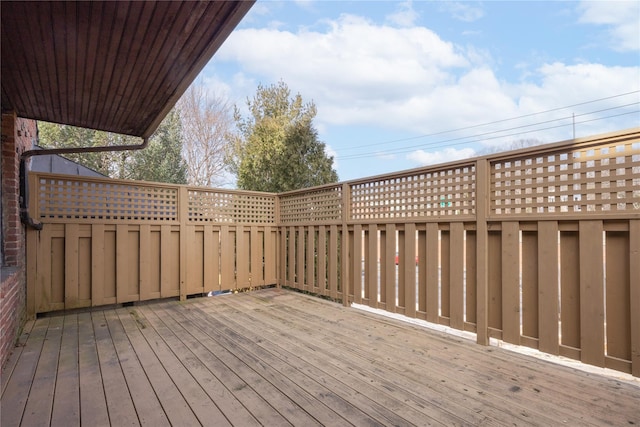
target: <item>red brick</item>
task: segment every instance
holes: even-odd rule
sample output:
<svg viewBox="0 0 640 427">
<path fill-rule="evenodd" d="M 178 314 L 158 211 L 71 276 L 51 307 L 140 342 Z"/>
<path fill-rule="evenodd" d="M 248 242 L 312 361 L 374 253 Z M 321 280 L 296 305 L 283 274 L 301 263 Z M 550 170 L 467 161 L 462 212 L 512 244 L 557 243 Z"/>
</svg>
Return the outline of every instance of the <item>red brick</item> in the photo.
<svg viewBox="0 0 640 427">
<path fill-rule="evenodd" d="M 4 245 L 3 251 L 4 259 L 4 265 L 17 266 L 15 273 L 6 278 L 1 285 L 0 296 L 0 363 L 3 364 L 16 339 L 16 334 L 23 324 L 25 316 L 25 308 L 26 290 L 24 264 L 24 227 L 20 224 L 18 199 L 19 191 L 19 166 L 20 154 L 31 148 L 31 139 L 36 135 L 37 129 L 35 121 L 18 118 L 12 113 L 2 114 L 1 126 L 2 156 L 1 160 L 2 166 L 2 225 Z M 19 137 L 17 129 L 22 130 Z"/>
</svg>

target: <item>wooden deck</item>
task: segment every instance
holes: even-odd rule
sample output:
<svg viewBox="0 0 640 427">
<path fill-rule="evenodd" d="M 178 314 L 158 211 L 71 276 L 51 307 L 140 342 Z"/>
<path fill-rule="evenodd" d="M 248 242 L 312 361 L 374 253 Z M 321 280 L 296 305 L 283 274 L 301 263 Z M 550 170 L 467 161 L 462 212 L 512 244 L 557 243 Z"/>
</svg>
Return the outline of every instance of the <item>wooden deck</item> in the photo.
<svg viewBox="0 0 640 427">
<path fill-rule="evenodd" d="M 640 425 L 640 388 L 636 384 L 576 370 L 495 347 L 483 347 L 469 341 L 286 290 L 269 289 L 245 294 L 156 303 L 42 318 L 28 324 L 18 346 L 2 371 L 1 426 L 12 426 L 197 425 L 217 426 L 348 425 Z"/>
</svg>

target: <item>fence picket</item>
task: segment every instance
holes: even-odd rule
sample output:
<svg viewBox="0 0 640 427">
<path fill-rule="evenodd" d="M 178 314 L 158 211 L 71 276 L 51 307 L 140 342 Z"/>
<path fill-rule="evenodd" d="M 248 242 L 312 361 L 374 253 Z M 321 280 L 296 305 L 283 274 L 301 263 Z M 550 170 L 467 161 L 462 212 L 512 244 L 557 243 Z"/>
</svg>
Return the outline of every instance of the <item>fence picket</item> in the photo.
<svg viewBox="0 0 640 427">
<path fill-rule="evenodd" d="M 539 323 L 538 329 L 539 343 L 538 347 L 540 351 L 556 355 L 559 354 L 559 308 L 558 304 L 559 294 L 558 272 L 559 252 L 558 225 L 556 221 L 539 221 L 538 226 L 538 237 L 537 241 L 538 249 L 537 265 L 538 273 L 538 315 Z"/>
<path fill-rule="evenodd" d="M 524 230 L 521 234 L 521 259 L 520 263 L 521 267 L 521 317 L 522 321 L 521 344 L 537 349 L 539 345 L 538 296 L 538 267 L 539 263 L 538 258 L 539 232 L 537 224 L 534 224 L 535 230 Z"/>
<path fill-rule="evenodd" d="M 502 223 L 501 243 L 502 291 L 502 302 L 501 307 L 495 306 L 495 309 L 502 309 L 502 339 L 506 342 L 516 344 L 520 344 L 520 316 L 521 312 L 520 301 L 520 273 L 519 269 L 520 261 L 519 222 L 507 221 Z"/>
<path fill-rule="evenodd" d="M 416 225 L 413 223 L 406 223 L 404 233 L 404 259 L 403 263 L 404 279 L 400 281 L 399 288 L 404 288 L 404 300 L 403 304 L 406 316 L 416 318 L 416 303 L 417 299 L 416 290 L 417 285 L 416 280 Z"/>
<path fill-rule="evenodd" d="M 152 299 L 152 271 L 153 265 L 158 265 L 152 261 L 154 253 L 154 248 L 151 242 L 151 236 L 150 225 L 146 224 L 140 225 L 139 238 L 140 249 L 141 247 L 139 264 L 140 272 L 140 300 L 147 300 Z"/>
<path fill-rule="evenodd" d="M 440 244 L 438 223 L 428 223 L 426 227 L 426 307 L 426 320 L 433 323 L 438 323 L 439 309 L 439 287 L 440 281 L 439 277 L 440 265 Z"/>
<path fill-rule="evenodd" d="M 333 299 L 337 299 L 339 290 L 339 275 L 338 268 L 339 264 L 338 255 L 339 255 L 338 251 L 344 249 L 339 247 L 338 241 L 339 239 L 338 225 L 332 224 L 329 229 L 328 265 L 328 295 Z"/>
<path fill-rule="evenodd" d="M 78 258 L 79 254 L 78 249 L 78 242 L 79 238 L 78 231 L 78 224 L 67 224 L 65 227 L 64 242 L 64 298 L 65 308 L 78 308 L 78 279 L 79 269 Z"/>
<path fill-rule="evenodd" d="M 477 246 L 477 230 L 465 230 L 466 249 L 465 272 L 465 290 L 464 288 L 466 302 L 465 303 L 465 329 L 473 332 L 477 332 L 477 280 L 478 270 L 477 265 L 478 261 Z"/>
<path fill-rule="evenodd" d="M 640 219 L 636 219 L 629 221 L 629 227 L 630 243 L 629 247 L 630 267 L 630 320 L 631 334 L 630 338 L 631 342 L 631 372 L 635 377 L 640 377 Z"/>
<path fill-rule="evenodd" d="M 455 222 L 451 224 L 450 235 L 450 308 L 450 326 L 459 330 L 464 330 L 464 242 L 464 224 L 460 222 Z"/>
<path fill-rule="evenodd" d="M 603 237 L 603 226 L 602 221 L 583 221 L 579 222 L 580 290 L 580 328 L 581 332 L 580 336 L 581 360 L 586 363 L 601 367 L 605 367 L 604 340 L 604 324 L 603 255 L 602 251 Z"/>
<path fill-rule="evenodd" d="M 373 308 L 378 308 L 380 299 L 379 298 L 379 282 L 380 260 L 378 252 L 378 247 L 381 245 L 378 234 L 378 229 L 376 224 L 368 224 L 365 239 L 366 250 L 365 265 L 366 270 L 365 277 L 365 298 L 368 298 L 368 305 Z"/>
</svg>

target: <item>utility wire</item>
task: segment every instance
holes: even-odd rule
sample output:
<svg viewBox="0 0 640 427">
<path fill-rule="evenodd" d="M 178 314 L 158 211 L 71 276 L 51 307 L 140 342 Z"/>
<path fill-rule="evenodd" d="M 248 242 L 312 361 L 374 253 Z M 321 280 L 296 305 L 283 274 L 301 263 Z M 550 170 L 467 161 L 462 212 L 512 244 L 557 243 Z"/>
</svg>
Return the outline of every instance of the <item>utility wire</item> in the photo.
<svg viewBox="0 0 640 427">
<path fill-rule="evenodd" d="M 384 152 L 391 154 L 399 150 L 409 150 L 415 148 L 422 148 L 440 144 L 472 138 L 477 138 L 482 136 L 493 135 L 499 133 L 536 126 L 563 120 L 574 119 L 577 117 L 623 108 L 640 104 L 640 102 L 636 102 L 620 106 L 607 108 L 584 113 L 538 122 L 531 124 L 524 125 L 487 132 L 472 135 L 453 138 L 427 143 L 417 145 L 407 146 L 393 150 L 388 150 Z M 340 158 L 344 159 L 363 154 L 371 154 L 369 153 L 361 153 L 357 154 L 347 155 Z M 501 135 L 493 138 L 487 138 L 488 140 L 510 135 Z"/>
<path fill-rule="evenodd" d="M 417 148 L 422 147 L 437 148 L 455 146 L 514 136 L 542 131 L 572 126 L 572 122 L 567 124 L 562 124 L 513 133 L 475 139 L 470 139 L 467 138 L 475 138 L 482 135 L 477 135 L 438 141 L 425 144 L 419 146 L 405 147 L 401 149 L 364 153 L 337 157 L 340 161 L 379 156 L 382 155 L 401 154 L 413 151 Z M 575 122 L 575 124 L 582 124 L 636 113 L 640 113 L 640 109 L 602 117 L 594 118 Z M 486 134 L 492 134 L 506 131 L 505 129 L 500 131 L 490 132 Z M 560 119 L 541 122 L 539 124 L 549 123 Z M 460 139 L 468 139 L 460 142 L 452 142 Z M 594 113 L 585 113 L 580 116 L 587 115 Z M 564 120 L 572 117 L 565 117 Z M 512 129 L 518 129 L 518 127 Z"/>
<path fill-rule="evenodd" d="M 596 99 L 570 105 L 523 115 L 484 123 L 460 128 L 442 131 L 410 137 L 391 140 L 376 143 L 366 144 L 344 148 L 342 151 L 353 150 L 360 148 L 368 148 L 372 146 L 384 145 L 397 142 L 402 142 L 450 133 L 473 129 L 486 126 L 520 119 L 548 113 L 567 109 L 594 103 L 640 93 L 640 90 L 639 90 L 629 92 Z"/>
</svg>

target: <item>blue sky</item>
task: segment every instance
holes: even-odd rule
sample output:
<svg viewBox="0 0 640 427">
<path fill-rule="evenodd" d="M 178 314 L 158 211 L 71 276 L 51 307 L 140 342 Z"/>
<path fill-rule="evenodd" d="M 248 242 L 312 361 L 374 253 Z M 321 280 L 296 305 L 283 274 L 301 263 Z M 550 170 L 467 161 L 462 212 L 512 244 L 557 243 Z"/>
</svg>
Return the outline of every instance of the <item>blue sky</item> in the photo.
<svg viewBox="0 0 640 427">
<path fill-rule="evenodd" d="M 258 1 L 203 71 L 198 81 L 243 109 L 246 99 L 254 95 L 258 84 L 269 85 L 282 79 L 293 92 L 316 104 L 318 112 L 314 124 L 332 156 L 341 181 L 466 158 L 527 138 L 546 143 L 569 139 L 579 137 L 640 126 L 640 1 L 549 2 L 543 1 L 428 2 L 422 1 Z"/>
</svg>

